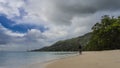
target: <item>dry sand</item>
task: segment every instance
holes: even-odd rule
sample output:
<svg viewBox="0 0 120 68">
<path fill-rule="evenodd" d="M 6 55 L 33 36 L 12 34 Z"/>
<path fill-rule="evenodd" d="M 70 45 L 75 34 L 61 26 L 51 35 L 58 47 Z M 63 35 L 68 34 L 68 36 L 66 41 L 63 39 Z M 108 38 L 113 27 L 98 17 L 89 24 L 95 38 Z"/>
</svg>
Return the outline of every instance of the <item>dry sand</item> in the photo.
<svg viewBox="0 0 120 68">
<path fill-rule="evenodd" d="M 51 63 L 47 64 L 45 68 L 120 68 L 120 50 L 113 50 L 111 51 L 106 51 L 92 52 L 85 52 L 81 55 L 78 55 L 76 56 L 63 59 L 61 59 L 54 61 Z"/>
</svg>

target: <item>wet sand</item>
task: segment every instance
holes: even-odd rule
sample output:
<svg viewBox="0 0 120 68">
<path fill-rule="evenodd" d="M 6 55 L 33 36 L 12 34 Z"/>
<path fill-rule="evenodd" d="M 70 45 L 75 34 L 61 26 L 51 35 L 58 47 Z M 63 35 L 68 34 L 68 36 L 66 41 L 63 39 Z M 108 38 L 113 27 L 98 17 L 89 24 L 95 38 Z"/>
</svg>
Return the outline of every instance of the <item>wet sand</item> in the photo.
<svg viewBox="0 0 120 68">
<path fill-rule="evenodd" d="M 45 68 L 120 68 L 120 50 L 112 50 L 110 51 L 97 51 L 87 52 L 83 52 L 83 54 L 82 55 L 78 55 L 73 57 L 70 57 L 66 58 L 53 61 L 51 61 L 51 62 L 46 64 Z M 38 68 L 39 66 L 36 67 L 36 65 L 34 65 L 34 68 Z"/>
</svg>

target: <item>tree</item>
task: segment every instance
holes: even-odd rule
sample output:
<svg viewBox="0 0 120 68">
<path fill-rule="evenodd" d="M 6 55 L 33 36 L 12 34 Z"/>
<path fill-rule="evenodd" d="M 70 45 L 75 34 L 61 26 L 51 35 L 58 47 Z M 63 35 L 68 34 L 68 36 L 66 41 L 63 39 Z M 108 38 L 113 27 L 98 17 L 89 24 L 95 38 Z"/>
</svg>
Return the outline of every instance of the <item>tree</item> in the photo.
<svg viewBox="0 0 120 68">
<path fill-rule="evenodd" d="M 120 41 L 119 43 L 120 39 L 120 17 L 116 18 L 112 17 L 107 16 L 109 15 L 105 15 L 103 16 L 102 17 L 101 22 L 96 23 L 92 28 L 93 32 L 92 36 L 90 41 L 85 48 L 87 50 L 103 50 L 116 49 L 120 49 Z"/>
</svg>

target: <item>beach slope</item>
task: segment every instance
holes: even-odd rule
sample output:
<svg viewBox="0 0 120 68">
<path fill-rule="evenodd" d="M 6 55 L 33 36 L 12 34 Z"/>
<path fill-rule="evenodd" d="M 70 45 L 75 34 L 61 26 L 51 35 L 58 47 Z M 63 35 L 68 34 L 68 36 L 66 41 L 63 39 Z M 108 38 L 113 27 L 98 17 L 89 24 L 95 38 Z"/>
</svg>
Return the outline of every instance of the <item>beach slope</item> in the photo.
<svg viewBox="0 0 120 68">
<path fill-rule="evenodd" d="M 46 68 L 120 68 L 120 50 L 113 50 L 111 51 L 105 51 L 91 52 L 84 52 L 82 55 L 78 55 L 76 56 L 63 59 L 61 59 L 54 61 L 51 63 L 46 65 Z"/>
</svg>

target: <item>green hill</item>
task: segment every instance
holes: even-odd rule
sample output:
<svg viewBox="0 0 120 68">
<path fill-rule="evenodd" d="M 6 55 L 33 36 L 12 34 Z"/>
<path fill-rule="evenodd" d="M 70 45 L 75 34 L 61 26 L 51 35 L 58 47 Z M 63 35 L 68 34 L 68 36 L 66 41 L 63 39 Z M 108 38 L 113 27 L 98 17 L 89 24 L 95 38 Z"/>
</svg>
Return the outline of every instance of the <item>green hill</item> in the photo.
<svg viewBox="0 0 120 68">
<path fill-rule="evenodd" d="M 78 49 L 78 44 L 81 43 L 82 46 L 84 47 L 89 41 L 91 37 L 91 33 L 89 33 L 85 34 L 85 35 L 74 38 L 66 40 L 59 41 L 52 45 L 47 47 L 44 47 L 40 49 L 31 50 L 34 51 L 77 51 Z M 77 41 L 78 40 L 80 40 L 80 42 Z"/>
</svg>

